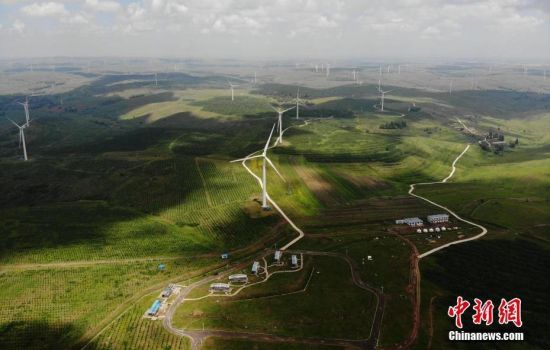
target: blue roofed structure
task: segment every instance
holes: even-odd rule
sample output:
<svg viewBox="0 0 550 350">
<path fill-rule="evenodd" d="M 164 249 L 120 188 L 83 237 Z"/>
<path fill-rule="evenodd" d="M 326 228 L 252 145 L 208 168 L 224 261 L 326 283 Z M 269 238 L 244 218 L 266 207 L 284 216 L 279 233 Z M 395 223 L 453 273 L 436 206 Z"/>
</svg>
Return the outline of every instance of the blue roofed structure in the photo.
<svg viewBox="0 0 550 350">
<path fill-rule="evenodd" d="M 147 313 L 150 316 L 155 316 L 158 312 L 161 306 L 161 301 L 159 300 L 155 300 L 155 301 L 150 308 Z"/>
</svg>

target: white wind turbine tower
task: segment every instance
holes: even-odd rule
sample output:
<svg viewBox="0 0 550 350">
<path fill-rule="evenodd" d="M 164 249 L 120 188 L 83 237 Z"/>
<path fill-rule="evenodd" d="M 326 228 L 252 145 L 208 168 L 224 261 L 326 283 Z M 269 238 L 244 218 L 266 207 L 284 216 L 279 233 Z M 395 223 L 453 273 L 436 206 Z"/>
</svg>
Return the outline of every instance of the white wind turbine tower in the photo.
<svg viewBox="0 0 550 350">
<path fill-rule="evenodd" d="M 299 119 L 299 106 L 302 105 L 301 100 L 299 97 L 299 93 L 300 91 L 298 86 L 298 88 L 296 98 L 296 119 Z"/>
<path fill-rule="evenodd" d="M 379 92 L 381 93 L 381 111 L 384 112 L 384 104 L 385 94 L 393 91 L 394 90 L 390 90 L 384 91 L 379 88 Z M 380 86 L 380 80 L 379 82 L 379 86 Z"/>
<path fill-rule="evenodd" d="M 234 101 L 234 87 L 236 87 L 239 85 L 233 84 L 232 83 L 228 81 L 229 87 L 230 85 L 231 95 L 231 101 Z"/>
<path fill-rule="evenodd" d="M 267 164 L 269 164 L 275 171 L 280 178 L 284 181 L 286 181 L 270 159 L 267 156 L 267 150 L 269 146 L 271 138 L 275 129 L 275 123 L 272 128 L 268 139 L 264 147 L 262 154 L 258 155 L 235 160 L 230 162 L 240 162 L 256 158 L 262 158 L 262 206 L 261 206 L 263 210 L 271 210 L 270 206 L 268 205 L 267 184 Z"/>
<path fill-rule="evenodd" d="M 21 125 L 21 126 L 14 122 L 13 120 L 9 119 L 11 123 L 15 125 L 19 130 L 19 145 L 20 147 L 22 142 L 23 148 L 24 160 L 26 161 L 28 160 L 26 147 L 26 143 L 24 133 L 24 129 L 26 128 L 26 124 Z"/>
<path fill-rule="evenodd" d="M 24 124 L 26 128 L 27 127 L 29 126 L 30 118 L 29 111 L 29 107 L 28 96 L 22 104 L 22 102 L 18 102 L 18 104 L 22 105 L 24 109 L 25 113 L 26 123 Z"/>
<path fill-rule="evenodd" d="M 283 128 L 282 115 L 286 112 L 296 107 L 291 107 L 285 110 L 271 106 L 273 110 L 275 110 L 278 114 L 278 121 L 277 119 L 278 126 L 278 130 L 279 134 L 276 142 L 277 144 L 282 143 L 283 139 L 282 138 L 283 132 Z"/>
<path fill-rule="evenodd" d="M 327 63 L 326 68 L 326 77 L 328 78 L 330 74 L 330 65 L 331 64 Z"/>
</svg>

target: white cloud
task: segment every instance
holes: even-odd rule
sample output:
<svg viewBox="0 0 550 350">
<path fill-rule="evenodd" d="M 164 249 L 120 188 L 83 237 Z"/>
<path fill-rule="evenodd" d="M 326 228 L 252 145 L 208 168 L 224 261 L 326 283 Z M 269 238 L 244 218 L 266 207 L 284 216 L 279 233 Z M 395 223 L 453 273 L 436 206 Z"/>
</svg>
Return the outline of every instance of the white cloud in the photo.
<svg viewBox="0 0 550 350">
<path fill-rule="evenodd" d="M 72 14 L 64 18 L 62 21 L 66 23 L 73 24 L 87 24 L 91 21 L 87 18 L 87 15 L 82 13 L 78 13 L 76 14 Z"/>
<path fill-rule="evenodd" d="M 24 13 L 27 30 L 68 37 L 75 33 L 71 26 L 80 25 L 79 33 L 91 33 L 112 44 L 114 54 L 139 51 L 140 45 L 135 35 L 139 35 L 155 45 L 177 50 L 179 46 L 192 45 L 197 54 L 214 49 L 236 55 L 258 54 L 270 51 L 319 55 L 346 52 L 357 56 L 375 53 L 382 55 L 399 55 L 406 45 L 406 51 L 420 54 L 436 50 L 477 54 L 476 49 L 492 55 L 499 44 L 500 52 L 514 53 L 537 51 L 550 53 L 546 38 L 550 37 L 550 0 L 391 0 L 275 0 L 264 1 L 248 0 L 111 0 L 0 0 L 6 10 L 0 17 L 11 21 L 18 17 L 17 12 Z M 58 22 L 57 26 L 34 19 L 48 16 Z M 11 23 L 4 22 L 4 30 L 13 30 Z M 307 46 L 309 50 L 296 50 Z M 191 50 L 180 49 L 183 54 Z M 504 40 L 512 41 L 506 46 Z"/>
<path fill-rule="evenodd" d="M 64 4 L 56 2 L 48 2 L 46 3 L 34 3 L 30 5 L 24 6 L 21 10 L 26 14 L 30 16 L 37 17 L 45 17 L 52 16 L 67 15 L 68 13 L 64 5 Z"/>
<path fill-rule="evenodd" d="M 13 22 L 12 26 L 12 30 L 16 32 L 21 33 L 25 30 L 25 23 L 17 19 Z"/>
<path fill-rule="evenodd" d="M 116 12 L 121 11 L 122 7 L 118 2 L 109 0 L 86 0 L 85 2 L 85 6 L 91 10 L 99 12 Z"/>
</svg>

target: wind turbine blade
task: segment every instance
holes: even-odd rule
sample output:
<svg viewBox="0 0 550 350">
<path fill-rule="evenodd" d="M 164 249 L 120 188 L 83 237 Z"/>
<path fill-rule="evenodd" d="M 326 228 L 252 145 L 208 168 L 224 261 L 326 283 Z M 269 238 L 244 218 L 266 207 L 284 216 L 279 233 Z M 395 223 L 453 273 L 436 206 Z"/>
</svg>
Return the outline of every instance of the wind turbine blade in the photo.
<svg viewBox="0 0 550 350">
<path fill-rule="evenodd" d="M 270 105 L 270 106 L 274 111 L 279 112 L 280 112 L 280 110 Z"/>
<path fill-rule="evenodd" d="M 295 106 L 291 107 L 287 109 L 282 111 L 282 113 L 286 112 L 295 108 Z"/>
<path fill-rule="evenodd" d="M 12 120 L 8 118 L 7 118 L 12 124 L 19 128 L 21 127 Z"/>
<path fill-rule="evenodd" d="M 271 138 L 273 133 L 275 129 L 276 124 L 274 123 L 273 127 L 272 128 L 269 136 L 264 148 L 263 155 L 264 157 L 266 154 L 267 150 L 270 143 Z"/>
<path fill-rule="evenodd" d="M 277 169 L 270 159 L 267 157 L 265 157 L 266 160 L 275 171 L 280 178 L 285 182 L 286 182 L 286 181 L 279 171 Z"/>
<path fill-rule="evenodd" d="M 256 158 L 260 158 L 263 156 L 261 155 L 254 155 L 256 156 L 252 156 L 238 159 L 230 161 L 230 163 L 240 162 Z"/>
</svg>

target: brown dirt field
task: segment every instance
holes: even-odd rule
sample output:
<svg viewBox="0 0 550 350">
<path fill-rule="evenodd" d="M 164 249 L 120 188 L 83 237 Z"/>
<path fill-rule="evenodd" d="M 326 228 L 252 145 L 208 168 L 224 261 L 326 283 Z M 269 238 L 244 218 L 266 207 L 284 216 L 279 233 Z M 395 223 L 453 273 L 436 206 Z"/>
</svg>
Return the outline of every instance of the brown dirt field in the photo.
<svg viewBox="0 0 550 350">
<path fill-rule="evenodd" d="M 339 173 L 339 175 L 356 186 L 360 188 L 387 188 L 388 184 L 384 181 L 368 176 L 356 176 L 347 174 Z"/>
<path fill-rule="evenodd" d="M 331 184 L 324 180 L 316 171 L 306 167 L 302 166 L 294 166 L 297 173 L 304 182 L 310 191 L 312 191 L 319 200 L 326 206 L 333 204 L 339 200 L 333 196 L 334 191 Z"/>
</svg>

